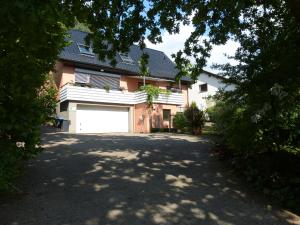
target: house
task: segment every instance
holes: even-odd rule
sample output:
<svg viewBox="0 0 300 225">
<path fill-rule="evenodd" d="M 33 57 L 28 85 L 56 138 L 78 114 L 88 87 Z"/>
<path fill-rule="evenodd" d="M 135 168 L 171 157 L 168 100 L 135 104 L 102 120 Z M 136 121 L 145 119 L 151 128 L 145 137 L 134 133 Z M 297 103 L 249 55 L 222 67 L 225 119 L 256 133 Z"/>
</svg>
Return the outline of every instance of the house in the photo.
<svg viewBox="0 0 300 225">
<path fill-rule="evenodd" d="M 147 48 L 143 50 L 149 55 L 149 71 L 151 75 L 146 78 L 146 83 L 165 89 L 170 89 L 170 94 L 161 94 L 158 98 L 154 100 L 153 109 L 150 111 L 146 101 L 147 97 L 145 92 L 138 91 L 140 86 L 143 85 L 143 79 L 139 74 L 139 66 L 138 62 L 142 54 L 142 52 L 138 46 L 132 45 L 128 54 L 120 53 L 116 55 L 117 64 L 114 68 L 110 65 L 110 61 L 100 61 L 90 46 L 85 46 L 84 38 L 86 37 L 87 33 L 71 29 L 70 34 L 71 44 L 63 49 L 55 66 L 53 76 L 59 91 L 57 110 L 57 114 L 65 119 L 64 130 L 73 133 L 128 132 L 145 133 L 149 132 L 154 128 L 172 128 L 172 116 L 183 107 L 188 104 L 188 91 L 189 79 L 183 78 L 179 84 L 175 84 L 175 78 L 177 71 L 174 64 L 163 52 Z"/>
<path fill-rule="evenodd" d="M 188 89 L 188 94 L 189 102 L 195 102 L 197 105 L 199 109 L 204 110 L 214 105 L 214 100 L 208 97 L 213 96 L 217 93 L 217 91 L 221 89 L 227 91 L 228 91 L 234 90 L 235 86 L 232 84 L 229 85 L 224 83 L 225 78 L 216 74 L 209 72 L 205 71 L 199 75 L 196 82 Z"/>
</svg>

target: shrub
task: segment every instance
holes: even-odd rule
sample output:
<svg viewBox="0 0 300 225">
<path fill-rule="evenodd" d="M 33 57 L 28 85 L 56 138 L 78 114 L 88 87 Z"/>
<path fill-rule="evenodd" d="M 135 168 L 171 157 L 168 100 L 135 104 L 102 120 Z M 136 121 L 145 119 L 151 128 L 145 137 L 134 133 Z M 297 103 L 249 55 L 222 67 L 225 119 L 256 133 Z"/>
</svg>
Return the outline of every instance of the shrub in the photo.
<svg viewBox="0 0 300 225">
<path fill-rule="evenodd" d="M 19 93 L 14 96 L 16 102 L 11 102 L 12 104 L 10 114 L 1 113 L 0 123 L 1 127 L 0 142 L 0 191 L 13 191 L 14 187 L 12 183 L 15 178 L 20 174 L 20 168 L 24 160 L 34 157 L 37 153 L 41 151 L 40 142 L 40 125 L 50 120 L 55 112 L 56 104 L 56 98 L 57 92 L 48 74 L 42 76 L 45 80 L 44 84 L 37 90 L 33 90 L 32 95 L 26 95 L 24 89 L 24 94 Z M 0 112 L 7 112 L 9 108 L 1 107 L 0 105 Z"/>
<path fill-rule="evenodd" d="M 205 120 L 205 116 L 204 112 L 200 110 L 197 106 L 195 102 L 192 102 L 190 106 L 184 111 L 184 116 L 185 116 L 187 120 L 187 124 L 190 131 L 191 132 L 194 134 L 199 134 L 201 133 L 201 129 L 203 128 Z"/>
<path fill-rule="evenodd" d="M 177 128 L 178 130 L 185 131 L 183 130 L 187 127 L 188 123 L 187 120 L 185 116 L 182 112 L 177 113 L 174 117 L 173 122 L 173 123 L 176 129 Z"/>
<path fill-rule="evenodd" d="M 54 122 L 53 119 L 55 115 L 56 110 L 57 100 L 58 91 L 55 85 L 55 83 L 52 75 L 51 73 L 46 76 L 46 81 L 44 85 L 40 88 L 38 98 L 39 101 L 42 109 L 43 110 L 42 121 L 43 122 Z"/>
<path fill-rule="evenodd" d="M 106 90 L 106 92 L 109 92 L 111 88 L 110 87 L 110 86 L 106 84 L 107 85 L 102 86 L 104 87 L 102 88 Z"/>
<path fill-rule="evenodd" d="M 214 123 L 214 127 L 218 133 L 222 136 L 225 144 L 237 154 L 241 154 L 245 155 L 261 153 L 271 151 L 279 151 L 284 150 L 298 155 L 300 150 L 299 145 L 300 131 L 295 127 L 299 127 L 300 112 L 296 102 L 290 108 L 290 113 L 285 112 L 286 107 L 274 107 L 269 104 L 264 104 L 257 102 L 246 103 L 245 101 L 240 101 L 241 98 L 237 98 L 221 92 L 216 98 L 216 105 L 208 110 L 209 116 Z"/>
<path fill-rule="evenodd" d="M 252 102 L 247 102 L 242 98 L 227 93 L 220 93 L 216 98 L 216 105 L 208 111 L 211 120 L 215 123 L 214 127 L 221 136 L 221 143 L 217 149 L 219 156 L 231 162 L 236 171 L 242 175 L 250 184 L 267 195 L 282 203 L 289 208 L 299 210 L 297 207 L 300 203 L 299 188 L 300 181 L 299 180 L 300 173 L 299 160 L 299 122 L 300 114 L 299 105 L 296 101 L 288 106 L 284 101 L 274 106 L 266 103 L 259 103 L 260 99 Z"/>
</svg>

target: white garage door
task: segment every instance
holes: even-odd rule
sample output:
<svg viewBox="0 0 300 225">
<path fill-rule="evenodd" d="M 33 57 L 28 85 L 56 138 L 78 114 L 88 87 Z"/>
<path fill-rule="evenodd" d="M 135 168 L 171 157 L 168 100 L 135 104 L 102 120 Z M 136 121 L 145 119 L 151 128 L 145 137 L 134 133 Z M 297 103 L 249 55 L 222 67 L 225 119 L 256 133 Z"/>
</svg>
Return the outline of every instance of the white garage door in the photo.
<svg viewBox="0 0 300 225">
<path fill-rule="evenodd" d="M 76 122 L 77 120 L 76 127 L 77 133 L 96 133 L 117 132 L 128 132 L 129 114 L 129 108 L 119 107 L 103 107 L 95 106 L 77 105 Z"/>
</svg>

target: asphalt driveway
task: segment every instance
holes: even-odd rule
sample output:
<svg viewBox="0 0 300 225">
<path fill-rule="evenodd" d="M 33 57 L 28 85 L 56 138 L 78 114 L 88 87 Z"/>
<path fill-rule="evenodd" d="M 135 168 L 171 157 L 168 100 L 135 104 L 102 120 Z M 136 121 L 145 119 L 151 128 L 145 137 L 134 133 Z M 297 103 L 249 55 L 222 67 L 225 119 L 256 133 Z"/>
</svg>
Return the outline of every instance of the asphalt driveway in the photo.
<svg viewBox="0 0 300 225">
<path fill-rule="evenodd" d="M 190 224 L 263 225 L 289 224 L 288 221 L 297 220 L 293 215 L 275 209 L 269 206 L 266 201 L 253 194 L 249 194 L 246 187 L 238 183 L 228 171 L 210 154 L 211 143 L 207 139 L 184 135 L 154 134 L 148 135 L 110 134 L 96 135 L 74 135 L 59 133 L 44 133 L 43 140 L 45 151 L 29 163 L 19 184 L 25 194 L 0 204 L 0 225 L 104 225 L 119 224 L 126 225 L 171 224 L 186 225 Z"/>
</svg>

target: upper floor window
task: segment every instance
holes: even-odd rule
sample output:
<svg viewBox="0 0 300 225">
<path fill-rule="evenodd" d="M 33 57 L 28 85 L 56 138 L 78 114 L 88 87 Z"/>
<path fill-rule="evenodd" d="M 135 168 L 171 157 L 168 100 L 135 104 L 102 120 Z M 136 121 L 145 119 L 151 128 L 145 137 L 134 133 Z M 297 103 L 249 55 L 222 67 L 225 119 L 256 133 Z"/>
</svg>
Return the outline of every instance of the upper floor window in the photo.
<svg viewBox="0 0 300 225">
<path fill-rule="evenodd" d="M 130 57 L 128 53 L 119 53 L 119 55 L 122 61 L 123 62 L 127 64 L 134 64 L 134 60 Z"/>
<path fill-rule="evenodd" d="M 94 53 L 92 49 L 91 46 L 89 46 L 82 44 L 77 43 L 80 53 L 83 54 L 92 55 L 93 57 Z"/>
<path fill-rule="evenodd" d="M 208 86 L 206 82 L 205 84 L 203 84 L 199 85 L 199 91 L 202 92 L 207 92 L 208 90 Z"/>
</svg>

